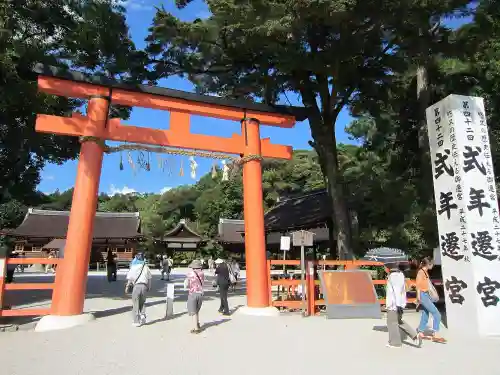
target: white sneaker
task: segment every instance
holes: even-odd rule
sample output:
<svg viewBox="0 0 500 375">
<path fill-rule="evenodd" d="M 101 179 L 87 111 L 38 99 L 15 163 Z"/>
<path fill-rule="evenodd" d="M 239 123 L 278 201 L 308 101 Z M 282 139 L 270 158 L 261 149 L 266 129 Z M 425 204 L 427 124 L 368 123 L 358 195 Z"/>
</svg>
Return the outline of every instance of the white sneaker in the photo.
<svg viewBox="0 0 500 375">
<path fill-rule="evenodd" d="M 135 327 L 139 327 L 143 324 L 139 323 L 134 323 L 136 322 L 132 323 L 132 326 Z"/>
<path fill-rule="evenodd" d="M 390 344 L 386 344 L 386 347 L 390 348 L 394 348 L 398 349 L 402 347 L 400 346 L 395 346 Z"/>
<path fill-rule="evenodd" d="M 142 317 L 141 315 L 140 324 L 142 325 L 146 324 L 147 320 L 145 315 L 143 315 Z"/>
</svg>

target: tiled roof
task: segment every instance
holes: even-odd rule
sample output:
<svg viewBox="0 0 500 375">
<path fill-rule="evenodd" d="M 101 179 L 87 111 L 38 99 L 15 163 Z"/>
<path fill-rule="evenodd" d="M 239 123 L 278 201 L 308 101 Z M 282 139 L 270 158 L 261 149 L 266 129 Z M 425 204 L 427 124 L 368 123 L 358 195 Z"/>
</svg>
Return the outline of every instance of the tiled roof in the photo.
<svg viewBox="0 0 500 375">
<path fill-rule="evenodd" d="M 300 229 L 308 229 L 327 226 L 331 215 L 331 205 L 326 190 L 322 189 L 298 196 L 282 198 L 278 205 L 265 214 L 265 227 L 267 231 L 275 231 L 279 232 Z"/>
<path fill-rule="evenodd" d="M 218 241 L 226 243 L 244 243 L 244 239 L 242 235 L 244 232 L 244 220 L 239 220 L 220 218 L 218 226 Z"/>
<path fill-rule="evenodd" d="M 33 237 L 62 238 L 66 237 L 69 220 L 69 211 L 54 211 L 34 209 L 30 208 L 27 213 L 24 220 L 19 227 L 10 232 L 10 235 L 22 237 Z M 138 212 L 130 213 L 97 212 L 94 221 L 93 238 L 133 238 L 140 237 L 140 217 Z"/>
<path fill-rule="evenodd" d="M 157 240 L 162 241 L 189 242 L 200 242 L 204 241 L 204 238 L 188 226 L 185 219 L 181 219 L 175 228 L 164 234 L 161 239 Z"/>
<path fill-rule="evenodd" d="M 223 243 L 234 244 L 244 244 L 244 221 L 242 220 L 225 219 L 221 218 L 219 222 L 219 227 L 218 240 Z M 282 231 L 275 231 L 271 232 L 266 235 L 266 243 L 269 245 L 279 244 L 282 235 L 290 235 L 294 230 L 286 230 Z M 315 234 L 314 241 L 317 242 L 329 241 L 328 227 L 315 227 L 313 228 L 306 228 Z"/>
</svg>

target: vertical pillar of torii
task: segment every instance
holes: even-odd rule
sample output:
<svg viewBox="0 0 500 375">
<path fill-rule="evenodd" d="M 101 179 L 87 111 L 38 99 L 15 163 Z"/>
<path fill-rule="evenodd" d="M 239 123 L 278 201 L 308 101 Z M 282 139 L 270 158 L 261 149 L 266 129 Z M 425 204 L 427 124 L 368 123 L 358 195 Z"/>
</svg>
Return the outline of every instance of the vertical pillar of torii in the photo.
<svg viewBox="0 0 500 375">
<path fill-rule="evenodd" d="M 267 261 L 265 243 L 264 216 L 261 159 L 260 122 L 255 118 L 241 120 L 242 132 L 245 143 L 245 150 L 243 158 L 248 158 L 243 165 L 243 191 L 245 235 L 246 278 L 247 282 L 247 307 L 255 309 L 262 309 L 262 313 L 266 315 L 275 313 L 274 309 L 265 309 L 269 307 L 269 285 L 267 269 Z"/>
<path fill-rule="evenodd" d="M 483 336 L 500 334 L 500 220 L 483 98 L 468 96 L 450 95 L 427 109 L 426 113 L 433 173 L 436 209 L 437 216 L 448 327 L 460 333 Z"/>
</svg>

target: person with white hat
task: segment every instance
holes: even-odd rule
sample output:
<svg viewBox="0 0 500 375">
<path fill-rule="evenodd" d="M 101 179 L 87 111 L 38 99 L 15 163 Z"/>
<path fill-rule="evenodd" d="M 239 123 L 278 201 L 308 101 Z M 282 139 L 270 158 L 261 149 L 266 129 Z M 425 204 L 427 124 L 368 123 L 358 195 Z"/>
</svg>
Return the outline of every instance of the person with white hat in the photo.
<svg viewBox="0 0 500 375">
<path fill-rule="evenodd" d="M 218 311 L 224 315 L 228 316 L 230 315 L 228 301 L 228 293 L 230 285 L 231 285 L 230 270 L 228 266 L 224 260 L 219 258 L 215 261 L 216 265 L 215 275 L 217 276 L 217 284 L 219 288 L 220 298 L 221 302 L 220 307 Z"/>
<path fill-rule="evenodd" d="M 184 284 L 185 289 L 189 289 L 187 302 L 188 314 L 193 317 L 193 328 L 190 333 L 196 334 L 200 332 L 201 328 L 199 320 L 199 313 L 202 305 L 203 299 L 204 271 L 202 270 L 203 266 L 200 260 L 194 259 L 189 266 L 191 269 L 187 275 Z"/>
</svg>

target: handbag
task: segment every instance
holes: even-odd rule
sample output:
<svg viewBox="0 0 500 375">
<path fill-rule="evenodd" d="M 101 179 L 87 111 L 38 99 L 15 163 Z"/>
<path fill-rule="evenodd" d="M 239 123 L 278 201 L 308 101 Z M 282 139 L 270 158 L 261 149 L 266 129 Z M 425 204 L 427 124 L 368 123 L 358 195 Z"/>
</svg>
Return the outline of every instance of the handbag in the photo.
<svg viewBox="0 0 500 375">
<path fill-rule="evenodd" d="M 439 301 L 439 295 L 430 278 L 428 278 L 429 292 L 429 296 L 432 302 L 434 303 Z"/>
<path fill-rule="evenodd" d="M 423 270 L 428 282 L 428 293 L 431 301 L 434 303 L 439 301 L 439 295 L 430 278 L 428 273 L 427 272 Z"/>
<path fill-rule="evenodd" d="M 145 262 L 144 262 L 140 272 L 138 276 L 134 282 L 132 283 L 127 283 L 127 284 L 125 288 L 125 293 L 127 294 L 131 294 L 133 290 L 134 285 L 135 285 L 141 276 L 143 271 L 146 264 Z"/>
</svg>

